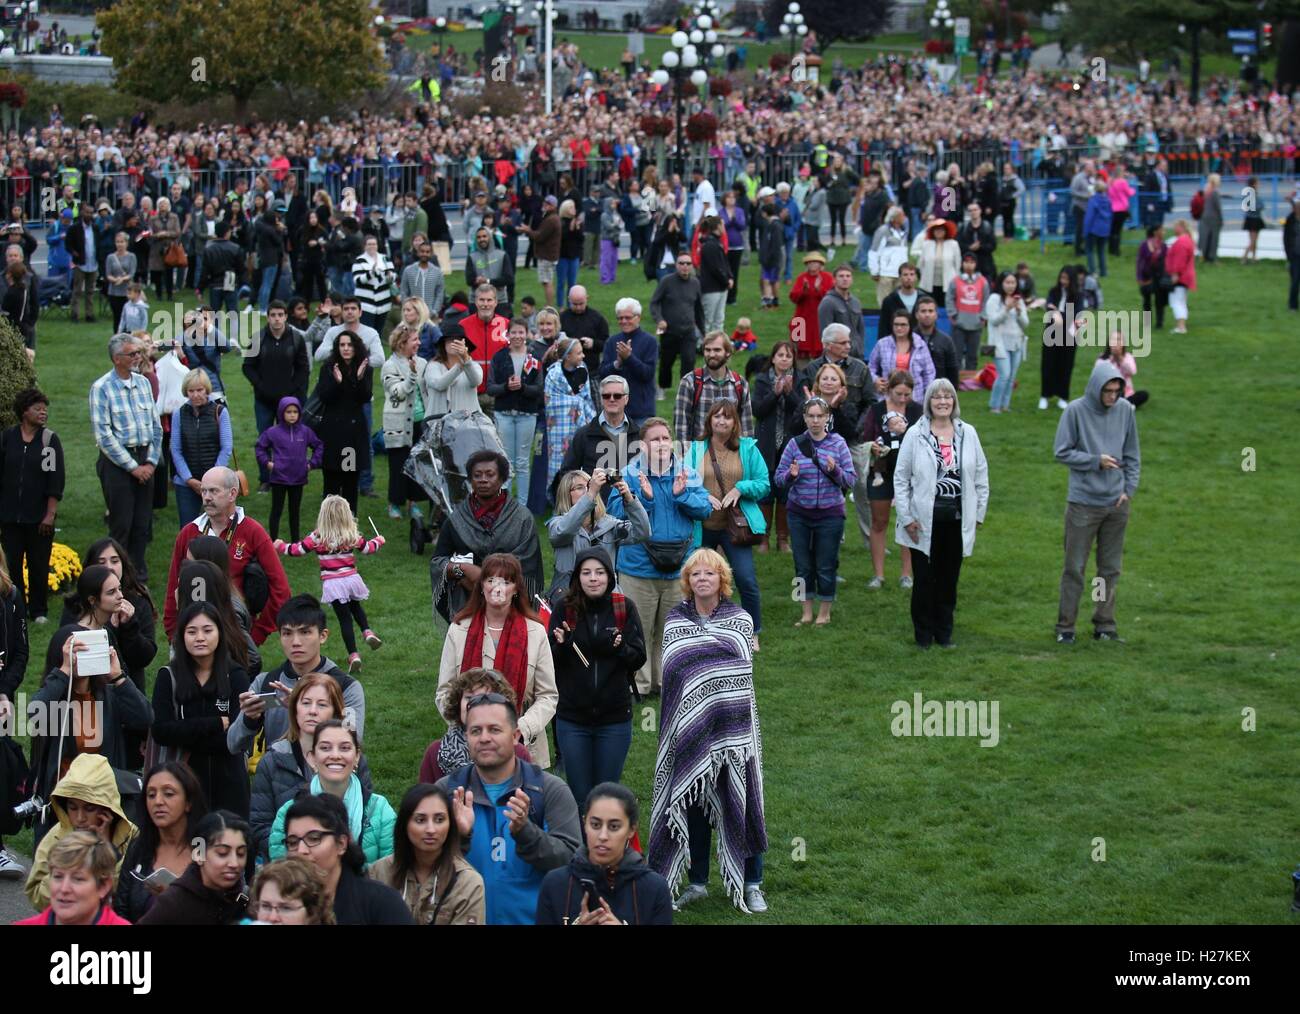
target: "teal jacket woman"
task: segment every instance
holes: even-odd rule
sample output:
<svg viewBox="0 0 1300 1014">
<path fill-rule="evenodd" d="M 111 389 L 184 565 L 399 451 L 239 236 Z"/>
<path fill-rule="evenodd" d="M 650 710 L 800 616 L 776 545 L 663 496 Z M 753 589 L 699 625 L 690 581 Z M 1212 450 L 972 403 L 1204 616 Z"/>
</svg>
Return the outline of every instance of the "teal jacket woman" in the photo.
<svg viewBox="0 0 1300 1014">
<path fill-rule="evenodd" d="M 766 522 L 758 503 L 770 495 L 771 489 L 767 466 L 758 447 L 757 438 L 741 437 L 739 451 L 742 466 L 742 478 L 736 487 L 740 492 L 739 506 L 753 532 L 760 535 L 766 533 Z M 690 445 L 685 458 L 686 464 L 698 474 L 702 476 L 711 466 L 707 458 L 708 440 L 696 440 Z M 702 521 L 697 519 L 694 524 L 694 539 L 697 546 L 702 537 Z"/>
<path fill-rule="evenodd" d="M 357 775 L 353 773 L 349 787 L 343 799 L 349 815 L 349 823 L 354 841 L 360 842 L 367 866 L 392 854 L 396 814 L 385 797 L 364 787 Z M 284 803 L 277 813 L 272 826 L 269 843 L 269 855 L 272 860 L 284 857 L 287 853 L 285 843 L 285 816 L 293 800 Z M 310 784 L 310 793 L 316 795 L 322 792 L 319 776 L 314 776 Z"/>
</svg>

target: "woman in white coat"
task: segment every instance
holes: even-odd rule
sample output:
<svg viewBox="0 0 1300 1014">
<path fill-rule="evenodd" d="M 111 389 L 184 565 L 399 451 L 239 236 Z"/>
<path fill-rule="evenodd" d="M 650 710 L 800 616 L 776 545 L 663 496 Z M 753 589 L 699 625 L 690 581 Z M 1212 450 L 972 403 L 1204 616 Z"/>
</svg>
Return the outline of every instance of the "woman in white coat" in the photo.
<svg viewBox="0 0 1300 1014">
<path fill-rule="evenodd" d="M 926 223 L 926 229 L 917 235 L 911 246 L 911 254 L 916 261 L 920 275 L 918 285 L 922 290 L 932 295 L 939 307 L 945 307 L 945 296 L 949 282 L 960 273 L 961 250 L 956 240 L 957 228 L 956 223 L 943 219 L 933 218 Z"/>
<path fill-rule="evenodd" d="M 914 573 L 911 608 L 916 644 L 926 650 L 936 641 L 941 647 L 951 648 L 957 588 L 962 559 L 973 552 L 977 526 L 984 522 L 989 496 L 987 461 L 974 427 L 960 420 L 956 391 L 948 380 L 941 378 L 930 383 L 923 402 L 924 416 L 906 432 L 899 452 L 895 474 L 896 542 L 911 550 Z"/>
<path fill-rule="evenodd" d="M 534 763 L 543 768 L 550 768 L 546 729 L 556 711 L 559 698 L 547 630 L 532 607 L 523 571 L 516 556 L 496 552 L 483 560 L 479 578 L 466 604 L 453 619 L 444 638 L 435 703 L 440 714 L 446 712 L 446 697 L 454 676 L 469 669 L 486 668 L 499 672 L 512 687 L 519 703 L 518 731 Z"/>
<path fill-rule="evenodd" d="M 993 349 L 997 377 L 990 396 L 990 411 L 994 413 L 1010 411 L 1010 401 L 1017 373 L 1025 357 L 1027 346 L 1027 331 L 1029 319 L 1024 297 L 1018 291 L 1019 282 L 1015 272 L 1005 270 L 999 278 L 997 288 L 989 297 L 983 313 L 989 324 L 988 343 Z"/>
<path fill-rule="evenodd" d="M 385 395 L 383 410 L 384 446 L 389 463 L 388 514 L 390 518 L 401 518 L 403 505 L 409 506 L 413 516 L 420 517 L 419 508 L 411 504 L 413 490 L 411 481 L 404 475 L 403 469 L 411 448 L 419 439 L 425 415 L 425 408 L 421 390 L 428 362 L 418 355 L 420 336 L 419 331 L 398 327 L 391 336 L 389 342 L 392 353 L 381 369 L 381 378 Z M 415 492 L 415 497 L 423 497 L 422 493 Z"/>
</svg>

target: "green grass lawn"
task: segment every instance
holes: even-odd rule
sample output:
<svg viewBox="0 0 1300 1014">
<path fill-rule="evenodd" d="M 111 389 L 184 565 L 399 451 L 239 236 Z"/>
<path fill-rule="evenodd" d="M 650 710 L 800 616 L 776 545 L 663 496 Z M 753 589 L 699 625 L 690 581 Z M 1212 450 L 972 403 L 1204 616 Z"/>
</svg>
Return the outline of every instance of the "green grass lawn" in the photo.
<svg viewBox="0 0 1300 1014">
<path fill-rule="evenodd" d="M 912 645 L 906 594 L 897 587 L 898 551 L 887 560 L 887 589 L 868 593 L 869 557 L 854 533 L 842 553 L 843 589 L 831 628 L 795 630 L 789 555 L 759 556 L 765 627 L 755 672 L 765 754 L 768 922 L 883 922 L 1286 922 L 1290 872 L 1300 855 L 1300 824 L 1292 796 L 1296 737 L 1295 521 L 1300 482 L 1282 459 L 1286 426 L 1296 423 L 1295 317 L 1284 312 L 1285 265 L 1202 267 L 1187 337 L 1158 332 L 1137 377 L 1153 398 L 1138 414 L 1145 468 L 1130 527 L 1117 616 L 1127 645 L 1094 644 L 1084 613 L 1079 646 L 1064 651 L 1053 643 L 1067 473 L 1050 455 L 1058 411 L 1037 412 L 1038 352 L 1031 352 L 1009 415 L 989 416 L 985 392 L 962 394 L 964 417 L 978 427 L 991 466 L 989 515 L 962 575 L 954 652 L 921 653 Z M 425 746 L 444 729 L 433 705 L 441 643 L 431 627 L 428 558 L 409 554 L 405 523 L 387 520 L 382 498 L 362 502 L 390 542 L 360 567 L 373 592 L 368 613 L 386 645 L 365 655 L 369 760 L 378 787 L 394 804 L 415 778 Z M 39 374 L 67 452 L 69 483 L 59 520 L 60 540 L 82 550 L 104 527 L 85 392 L 107 368 L 106 327 L 46 319 L 40 323 Z M 893 738 L 890 704 L 918 692 L 928 699 L 997 700 L 1001 739 L 993 749 L 969 739 Z M 656 739 L 654 710 L 640 711 L 625 778 L 648 812 Z M 1012 242 L 998 252 L 999 263 L 1029 260 L 1043 290 L 1067 257 L 1062 247 Z M 750 315 L 766 349 L 784 332 L 786 316 L 758 311 L 756 266 L 743 271 L 738 312 Z M 254 430 L 249 388 L 228 359 L 237 445 L 252 474 Z M 651 295 L 638 266 L 622 265 L 618 285 L 602 287 L 584 270 L 594 306 L 610 317 L 616 297 Z M 150 559 L 154 596 L 160 601 L 177 521 L 171 505 L 158 513 Z M 1128 250 L 1106 284 L 1107 308 L 1139 308 Z M 683 922 L 746 922 L 723 898 L 714 869 L 713 896 L 681 917 Z M 294 591 L 319 592 L 318 568 L 311 558 L 285 562 Z M 33 628 L 32 658 L 42 659 L 53 624 Z M 265 521 L 270 498 L 253 494 L 243 505 Z M 303 513 L 313 518 L 321 481 L 315 472 Z M 1081 352 L 1073 389 L 1081 394 L 1091 357 Z M 541 294 L 531 271 L 521 271 L 521 294 Z M 1254 708 L 1258 731 L 1242 732 L 1242 708 Z M 273 636 L 262 649 L 270 665 L 282 658 Z M 1257 451 L 1257 470 L 1241 469 L 1246 447 Z M 1096 838 L 1105 839 L 1105 862 L 1092 860 Z M 376 489 L 385 489 L 386 463 L 378 463 Z M 25 688 L 40 681 L 33 662 Z"/>
</svg>

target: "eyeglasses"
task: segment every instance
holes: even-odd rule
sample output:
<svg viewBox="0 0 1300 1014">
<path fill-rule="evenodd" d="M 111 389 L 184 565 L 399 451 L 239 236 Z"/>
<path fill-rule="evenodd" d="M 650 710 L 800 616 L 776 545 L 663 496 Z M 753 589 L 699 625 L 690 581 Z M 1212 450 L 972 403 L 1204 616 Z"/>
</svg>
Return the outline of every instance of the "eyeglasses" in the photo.
<svg viewBox="0 0 1300 1014">
<path fill-rule="evenodd" d="M 486 704 L 494 704 L 507 705 L 510 703 L 504 695 L 493 692 L 472 695 L 467 702 L 468 706 L 474 707 Z"/>
<path fill-rule="evenodd" d="M 319 846 L 326 837 L 337 837 L 339 833 L 325 830 L 313 830 L 302 836 L 288 835 L 285 839 L 285 847 L 288 852 L 295 852 L 301 844 L 305 842 L 309 848 L 313 849 Z"/>
<path fill-rule="evenodd" d="M 621 392 L 602 392 L 601 396 L 603 401 L 617 401 L 621 400 L 626 396 Z"/>
<path fill-rule="evenodd" d="M 301 904 L 278 904 L 267 902 L 259 902 L 257 906 L 258 914 L 284 916 L 305 910 L 305 905 Z"/>
</svg>

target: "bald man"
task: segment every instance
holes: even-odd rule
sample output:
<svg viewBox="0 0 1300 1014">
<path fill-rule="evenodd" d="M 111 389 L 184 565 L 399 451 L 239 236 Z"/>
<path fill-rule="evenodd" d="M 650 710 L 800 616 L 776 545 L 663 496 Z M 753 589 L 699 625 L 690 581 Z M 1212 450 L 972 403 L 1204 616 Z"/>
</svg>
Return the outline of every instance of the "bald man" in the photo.
<svg viewBox="0 0 1300 1014">
<path fill-rule="evenodd" d="M 578 338 L 583 345 L 585 362 L 591 377 L 595 377 L 601 361 L 605 344 L 609 336 L 609 326 L 606 318 L 593 308 L 589 307 L 587 290 L 582 285 L 575 285 L 568 292 L 568 307 L 560 313 L 561 331 L 569 337 Z"/>
<path fill-rule="evenodd" d="M 177 535 L 169 572 L 165 601 L 164 624 L 169 639 L 174 637 L 177 618 L 176 589 L 180 566 L 186 560 L 189 543 L 203 534 L 221 538 L 228 546 L 231 579 L 236 590 L 246 599 L 245 576 L 254 559 L 264 574 L 268 593 L 265 602 L 255 617 L 251 634 L 256 645 L 261 645 L 275 627 L 275 618 L 280 608 L 290 597 L 289 583 L 269 535 L 259 523 L 246 515 L 237 502 L 240 489 L 238 477 L 230 468 L 219 466 L 208 470 L 202 477 L 200 493 L 203 505 L 203 514 L 186 524 Z"/>
</svg>

